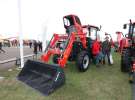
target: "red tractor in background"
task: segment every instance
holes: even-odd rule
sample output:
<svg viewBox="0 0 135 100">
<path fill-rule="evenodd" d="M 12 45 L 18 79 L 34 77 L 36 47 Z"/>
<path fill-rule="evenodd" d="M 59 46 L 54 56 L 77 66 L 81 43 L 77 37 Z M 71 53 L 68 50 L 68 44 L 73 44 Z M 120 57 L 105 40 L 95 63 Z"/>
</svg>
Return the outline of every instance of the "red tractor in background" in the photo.
<svg viewBox="0 0 135 100">
<path fill-rule="evenodd" d="M 20 73 L 18 77 L 19 80 L 34 88 L 44 94 L 49 94 L 57 88 L 61 86 L 65 83 L 65 75 L 63 69 L 66 65 L 68 61 L 75 61 L 76 63 L 77 68 L 82 72 L 86 71 L 88 69 L 90 62 L 92 58 L 91 47 L 92 49 L 92 40 L 90 37 L 91 34 L 95 34 L 96 38 L 97 36 L 97 31 L 99 31 L 99 28 L 95 26 L 89 25 L 81 25 L 81 23 L 79 17 L 75 15 L 68 15 L 63 17 L 64 27 L 66 31 L 66 34 L 53 34 L 53 35 L 48 45 L 45 50 L 44 54 L 41 56 L 41 60 L 42 62 L 33 61 L 29 60 L 26 62 L 24 67 Z M 51 57 L 54 64 L 47 64 L 48 61 L 51 60 Z"/>
<path fill-rule="evenodd" d="M 123 49 L 128 47 L 128 38 L 125 37 L 127 36 L 123 36 L 125 35 L 121 32 L 117 31 L 116 34 L 117 34 L 117 38 L 116 49 L 117 47 L 116 51 L 122 53 L 122 51 Z"/>
<path fill-rule="evenodd" d="M 120 52 L 121 51 L 120 42 L 124 36 L 122 32 L 118 31 L 116 33 L 117 37 L 117 41 L 114 43 L 115 51 L 116 52 Z"/>
<path fill-rule="evenodd" d="M 130 74 L 130 80 L 128 81 L 133 82 L 135 82 L 135 23 L 130 20 L 130 23 L 128 24 L 124 24 L 124 28 L 123 26 L 124 29 L 128 29 L 128 34 L 125 35 L 126 39 L 125 37 L 126 40 L 123 41 L 126 43 L 121 43 L 126 45 L 122 46 L 125 48 L 122 49 L 121 62 L 121 71 L 124 72 L 129 72 Z"/>
<path fill-rule="evenodd" d="M 123 37 L 125 37 L 122 32 L 117 31 L 116 33 L 117 35 L 117 41 L 116 42 L 112 40 L 112 38 L 111 34 L 105 33 L 106 37 L 108 35 L 110 38 L 112 42 L 112 46 L 114 46 L 114 51 L 117 52 L 121 52 L 125 45 L 124 42 L 125 44 L 125 38 Z M 123 43 L 123 44 L 122 45 L 122 43 Z"/>
</svg>

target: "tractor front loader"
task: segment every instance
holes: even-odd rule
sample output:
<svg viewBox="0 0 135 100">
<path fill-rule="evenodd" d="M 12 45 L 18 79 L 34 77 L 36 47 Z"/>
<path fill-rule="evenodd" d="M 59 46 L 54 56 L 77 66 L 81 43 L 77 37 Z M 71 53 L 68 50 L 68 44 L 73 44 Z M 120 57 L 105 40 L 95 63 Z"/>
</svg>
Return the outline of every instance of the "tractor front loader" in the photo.
<svg viewBox="0 0 135 100">
<path fill-rule="evenodd" d="M 67 61 L 75 61 L 76 63 L 77 68 L 82 72 L 86 71 L 88 69 L 91 57 L 91 53 L 90 51 L 91 47 L 90 46 L 91 40 L 89 36 L 91 32 L 95 32 L 94 34 L 96 35 L 99 28 L 97 27 L 88 25 L 84 27 L 82 26 L 79 18 L 75 15 L 68 15 L 63 17 L 64 26 L 66 31 L 66 34 L 54 34 L 51 39 L 48 45 L 45 50 L 44 54 L 41 57 L 41 62 L 33 61 L 29 60 L 26 62 L 24 67 L 20 73 L 18 77 L 19 80 L 22 81 L 28 85 L 46 95 L 50 94 L 51 93 L 57 88 L 61 86 L 65 83 L 65 75 L 63 69 L 67 63 Z M 51 57 L 54 64 L 47 64 L 47 62 L 51 59 Z M 83 32 L 85 27 L 89 32 L 89 34 Z"/>
</svg>

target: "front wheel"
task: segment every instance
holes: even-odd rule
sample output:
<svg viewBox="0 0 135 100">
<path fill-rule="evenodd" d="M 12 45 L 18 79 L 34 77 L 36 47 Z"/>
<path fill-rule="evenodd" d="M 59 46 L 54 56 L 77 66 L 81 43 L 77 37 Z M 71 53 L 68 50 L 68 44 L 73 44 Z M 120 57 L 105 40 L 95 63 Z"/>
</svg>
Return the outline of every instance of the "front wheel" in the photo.
<svg viewBox="0 0 135 100">
<path fill-rule="evenodd" d="M 79 71 L 84 72 L 88 69 L 90 61 L 89 55 L 87 51 L 81 51 L 78 55 L 77 57 L 76 64 L 79 70 Z"/>
<path fill-rule="evenodd" d="M 61 55 L 55 54 L 54 53 L 52 60 L 54 64 L 58 64 L 58 59 L 60 56 Z"/>
<path fill-rule="evenodd" d="M 129 78 L 129 83 L 134 84 L 135 82 L 135 72 L 131 72 Z"/>
</svg>

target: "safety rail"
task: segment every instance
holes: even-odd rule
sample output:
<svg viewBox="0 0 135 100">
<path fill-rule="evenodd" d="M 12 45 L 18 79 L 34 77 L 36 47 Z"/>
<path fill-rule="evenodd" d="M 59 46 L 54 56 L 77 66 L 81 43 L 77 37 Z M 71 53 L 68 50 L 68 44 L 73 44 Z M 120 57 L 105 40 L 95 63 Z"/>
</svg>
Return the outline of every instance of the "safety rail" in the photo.
<svg viewBox="0 0 135 100">
<path fill-rule="evenodd" d="M 19 60 L 20 62 L 20 57 L 16 57 L 6 60 L 0 61 L 0 64 L 3 64 L 16 61 L 16 65 Z M 36 54 L 29 54 L 31 55 L 27 55 L 22 58 L 24 58 L 33 57 L 33 60 L 35 55 L 36 57 Z"/>
</svg>

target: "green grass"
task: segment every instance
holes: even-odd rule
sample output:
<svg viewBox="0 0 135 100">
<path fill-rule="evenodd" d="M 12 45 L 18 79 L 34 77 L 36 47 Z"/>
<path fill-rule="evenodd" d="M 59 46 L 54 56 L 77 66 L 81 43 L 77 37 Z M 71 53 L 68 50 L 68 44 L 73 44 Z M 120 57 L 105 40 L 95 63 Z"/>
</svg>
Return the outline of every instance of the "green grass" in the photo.
<svg viewBox="0 0 135 100">
<path fill-rule="evenodd" d="M 118 54 L 114 54 L 114 60 L 115 64 L 112 66 L 108 66 L 107 64 L 104 66 L 99 67 L 101 68 L 96 68 L 95 65 L 91 65 L 88 70 L 89 71 L 83 72 L 85 73 L 78 72 L 77 68 L 76 68 L 74 63 L 68 63 L 67 67 L 63 70 L 65 70 L 66 78 L 66 84 L 62 87 L 49 96 L 44 96 L 38 92 L 34 90 L 20 82 L 16 80 L 16 77 L 19 72 L 20 71 L 14 70 L 10 72 L 8 71 L 0 71 L 0 76 L 4 76 L 5 78 L 4 80 L 0 80 L 0 100 L 131 100 L 132 98 L 131 86 L 130 85 L 128 82 L 128 75 L 129 74 L 121 73 L 120 68 L 120 57 Z"/>
</svg>

